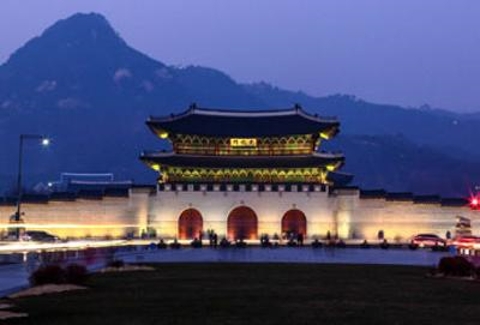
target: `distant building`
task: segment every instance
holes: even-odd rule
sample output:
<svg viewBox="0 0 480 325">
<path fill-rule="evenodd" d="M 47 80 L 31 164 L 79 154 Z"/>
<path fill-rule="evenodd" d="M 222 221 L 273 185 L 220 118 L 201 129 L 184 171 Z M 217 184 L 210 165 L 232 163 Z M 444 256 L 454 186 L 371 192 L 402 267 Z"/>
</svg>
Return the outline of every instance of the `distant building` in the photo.
<svg viewBox="0 0 480 325">
<path fill-rule="evenodd" d="M 81 190 L 104 190 L 110 188 L 128 188 L 132 187 L 133 183 L 131 180 L 119 181 L 114 179 L 114 173 L 75 173 L 65 172 L 61 173 L 60 180 L 47 183 L 47 187 L 50 192 L 70 192 L 75 193 Z"/>
</svg>

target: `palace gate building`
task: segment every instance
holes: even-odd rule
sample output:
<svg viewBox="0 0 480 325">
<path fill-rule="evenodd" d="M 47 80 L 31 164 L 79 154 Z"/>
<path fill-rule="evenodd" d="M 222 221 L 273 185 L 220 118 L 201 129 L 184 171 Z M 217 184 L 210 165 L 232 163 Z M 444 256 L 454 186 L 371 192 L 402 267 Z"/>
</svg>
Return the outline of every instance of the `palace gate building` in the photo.
<svg viewBox="0 0 480 325">
<path fill-rule="evenodd" d="M 297 105 L 293 109 L 261 111 L 243 111 L 204 109 L 193 105 L 182 114 L 160 117 L 150 117 L 146 124 L 161 141 L 167 141 L 171 146 L 171 151 L 144 151 L 139 159 L 158 173 L 157 184 L 152 187 L 133 186 L 128 189 L 109 189 L 101 192 L 53 193 L 48 197 L 25 198 L 23 205 L 27 229 L 41 229 L 65 237 L 122 237 L 130 233 L 155 232 L 158 237 L 190 240 L 209 230 L 233 240 L 237 239 L 256 240 L 262 235 L 302 234 L 307 238 L 324 238 L 327 233 L 346 239 L 375 239 L 380 230 L 388 240 L 405 240 L 420 232 L 436 233 L 442 236 L 448 231 L 455 233 L 456 217 L 472 219 L 474 231 L 478 212 L 471 210 L 466 199 L 447 199 L 436 196 L 415 196 L 410 193 L 387 193 L 381 190 L 365 191 L 347 185 L 352 177 L 339 171 L 345 160 L 342 153 L 321 151 L 321 145 L 339 133 L 340 122 L 333 118 L 324 118 L 309 114 Z M 0 203 L 0 218 L 5 221 L 4 228 L 8 227 L 7 221 L 14 208 L 13 203 L 4 198 Z"/>
</svg>

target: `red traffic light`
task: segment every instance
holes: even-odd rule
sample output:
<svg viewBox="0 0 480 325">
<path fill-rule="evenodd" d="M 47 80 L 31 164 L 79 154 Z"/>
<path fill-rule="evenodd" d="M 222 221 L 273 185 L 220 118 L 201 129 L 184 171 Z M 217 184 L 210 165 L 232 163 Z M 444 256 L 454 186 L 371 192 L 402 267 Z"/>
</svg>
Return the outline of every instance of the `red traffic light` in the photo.
<svg viewBox="0 0 480 325">
<path fill-rule="evenodd" d="M 479 209 L 480 207 L 480 201 L 478 197 L 472 197 L 470 200 L 470 205 L 472 209 Z"/>
</svg>

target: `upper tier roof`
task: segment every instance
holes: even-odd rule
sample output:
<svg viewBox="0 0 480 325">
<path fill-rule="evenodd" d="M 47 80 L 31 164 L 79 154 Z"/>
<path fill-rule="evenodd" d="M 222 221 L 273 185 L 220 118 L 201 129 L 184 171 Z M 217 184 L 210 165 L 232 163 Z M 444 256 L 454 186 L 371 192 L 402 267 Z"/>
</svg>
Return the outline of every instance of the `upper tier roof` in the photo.
<svg viewBox="0 0 480 325">
<path fill-rule="evenodd" d="M 268 156 L 202 156 L 177 154 L 172 152 L 145 152 L 139 157 L 142 161 L 148 164 L 156 164 L 170 166 L 208 168 L 304 168 L 324 166 L 329 164 L 333 164 L 344 161 L 344 156 L 341 154 L 315 153 L 308 155 L 284 156 L 278 156 L 274 157 Z"/>
<path fill-rule="evenodd" d="M 197 108 L 194 104 L 190 109 L 181 114 L 162 117 L 150 117 L 147 124 L 155 134 L 161 134 L 165 132 L 177 134 L 192 134 L 205 136 L 232 137 L 252 137 L 275 136 L 318 133 L 327 130 L 338 129 L 340 123 L 334 118 L 322 118 L 305 113 L 298 105 L 291 109 L 275 110 L 251 111 L 239 111 Z"/>
</svg>

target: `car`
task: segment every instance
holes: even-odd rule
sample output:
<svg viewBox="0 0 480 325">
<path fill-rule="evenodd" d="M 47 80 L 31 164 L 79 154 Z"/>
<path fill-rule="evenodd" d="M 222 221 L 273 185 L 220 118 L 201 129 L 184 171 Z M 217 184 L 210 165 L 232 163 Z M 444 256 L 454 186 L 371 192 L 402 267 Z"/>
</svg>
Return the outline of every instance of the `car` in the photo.
<svg viewBox="0 0 480 325">
<path fill-rule="evenodd" d="M 419 234 L 412 237 L 411 242 L 412 245 L 416 245 L 419 247 L 431 247 L 440 246 L 445 247 L 447 244 L 446 240 L 442 238 L 435 234 Z"/>
<path fill-rule="evenodd" d="M 26 231 L 23 237 L 25 241 L 26 240 L 30 241 L 47 242 L 55 242 L 60 241 L 58 237 L 48 233 L 44 231 Z"/>
<path fill-rule="evenodd" d="M 465 235 L 463 236 L 459 236 L 454 238 L 452 242 L 453 245 L 458 247 L 459 246 L 461 247 L 470 246 L 474 244 L 479 244 L 480 242 L 480 238 L 479 236 L 469 235 Z"/>
</svg>

